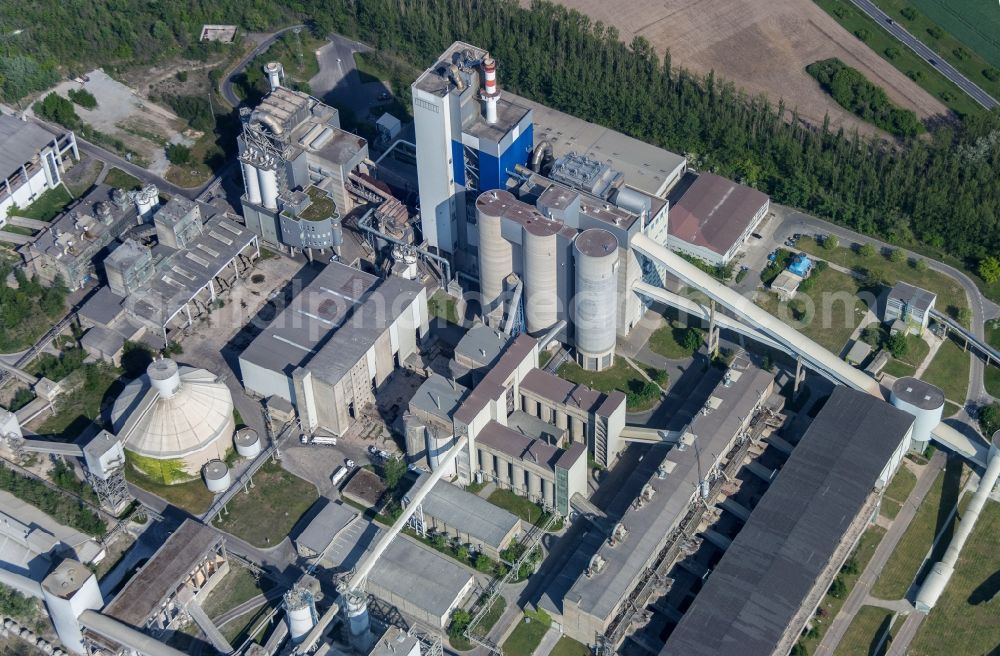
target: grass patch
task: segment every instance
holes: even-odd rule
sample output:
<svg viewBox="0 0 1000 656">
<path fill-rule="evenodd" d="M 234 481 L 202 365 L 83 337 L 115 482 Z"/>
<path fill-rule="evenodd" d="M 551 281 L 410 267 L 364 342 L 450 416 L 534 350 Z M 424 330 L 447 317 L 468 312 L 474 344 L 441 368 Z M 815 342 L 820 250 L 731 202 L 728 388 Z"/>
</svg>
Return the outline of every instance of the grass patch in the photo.
<svg viewBox="0 0 1000 656">
<path fill-rule="evenodd" d="M 127 191 L 132 190 L 137 190 L 141 188 L 142 184 L 140 180 L 134 176 L 118 168 L 111 168 L 105 177 L 103 183 L 114 188 L 119 188 Z"/>
<path fill-rule="evenodd" d="M 551 625 L 551 619 L 542 609 L 533 612 L 529 610 L 524 610 L 524 616 L 503 644 L 503 652 L 512 656 L 530 656 L 538 646 Z"/>
<path fill-rule="evenodd" d="M 30 228 L 19 226 L 14 225 L 8 223 L 3 226 L 2 230 L 7 232 L 24 236 L 30 236 L 34 235 L 36 231 Z"/>
<path fill-rule="evenodd" d="M 820 272 L 814 272 L 809 279 L 814 280 L 808 292 L 799 292 L 791 301 L 783 301 L 773 292 L 762 292 L 757 294 L 757 304 L 771 314 L 779 318 L 836 355 L 840 354 L 851 335 L 867 311 L 867 305 L 858 297 L 861 287 L 855 277 L 830 269 Z"/>
<path fill-rule="evenodd" d="M 889 361 L 883 369 L 883 372 L 896 378 L 911 376 L 915 375 L 916 368 L 913 366 L 895 359 L 890 359 Z"/>
<path fill-rule="evenodd" d="M 959 405 L 964 405 L 968 390 L 971 361 L 971 354 L 963 351 L 953 340 L 948 339 L 940 347 L 922 376 L 923 380 L 939 387 L 943 390 L 947 399 Z"/>
<path fill-rule="evenodd" d="M 520 496 L 509 490 L 503 489 L 497 489 L 488 496 L 488 501 L 499 507 L 508 511 L 530 524 L 539 525 L 548 519 L 549 513 L 545 512 L 539 504 L 535 503 L 524 497 Z M 562 522 L 557 522 L 557 526 L 553 526 L 552 530 L 559 530 Z"/>
<path fill-rule="evenodd" d="M 36 432 L 47 435 L 52 435 L 59 439 L 73 440 L 89 427 L 91 423 L 100 417 L 102 407 L 106 400 L 110 401 L 121 387 L 119 380 L 120 371 L 102 363 L 84 365 L 80 370 L 84 382 L 72 391 L 59 396 L 55 402 L 55 412 L 44 420 L 37 428 Z"/>
<path fill-rule="evenodd" d="M 894 613 L 886 609 L 870 606 L 863 606 L 855 616 L 839 645 L 837 653 L 852 656 L 883 656 L 887 651 L 890 643 L 889 639 L 882 640 L 891 624 Z"/>
<path fill-rule="evenodd" d="M 909 651 L 912 656 L 950 656 L 954 654 L 980 654 L 995 653 L 995 647 L 1000 641 L 1000 607 L 992 597 L 997 591 L 996 537 L 1000 532 L 1000 504 L 988 501 L 960 557 L 954 574 L 934 610 L 924 621 Z"/>
<path fill-rule="evenodd" d="M 1000 368 L 996 365 L 990 365 L 985 368 L 984 375 L 984 385 L 987 391 L 991 396 L 1000 398 Z"/>
<path fill-rule="evenodd" d="M 858 545 L 848 561 L 854 564 L 854 573 L 841 572 L 838 576 L 845 585 L 845 591 L 842 596 L 836 597 L 828 593 L 824 597 L 817 610 L 816 616 L 812 621 L 812 628 L 802 636 L 799 643 L 808 650 L 804 653 L 813 653 L 832 621 L 839 612 L 843 604 L 860 575 L 864 570 L 885 533 L 885 529 L 873 524 L 863 533 Z"/>
<path fill-rule="evenodd" d="M 203 608 L 208 616 L 213 619 L 266 591 L 272 587 L 263 576 L 259 583 L 247 569 L 231 562 L 229 572 L 215 587 L 207 599 L 202 601 Z"/>
<path fill-rule="evenodd" d="M 306 191 L 311 202 L 297 217 L 303 220 L 314 221 L 318 221 L 330 218 L 337 214 L 335 205 L 333 199 L 326 193 L 314 186 L 309 186 Z"/>
<path fill-rule="evenodd" d="M 660 399 L 659 389 L 655 389 L 655 394 L 645 394 L 645 387 L 648 381 L 626 362 L 623 358 L 618 357 L 610 368 L 598 372 L 585 370 L 574 362 L 567 362 L 561 365 L 558 370 L 558 376 L 575 383 L 581 384 L 603 392 L 620 391 L 626 394 L 627 400 L 627 410 L 632 411 L 642 411 L 650 409 L 658 403 Z"/>
<path fill-rule="evenodd" d="M 125 476 L 128 481 L 145 490 L 160 497 L 171 504 L 185 510 L 194 515 L 200 515 L 208 510 L 214 498 L 200 479 L 196 479 L 183 483 L 172 485 L 166 485 L 156 481 L 130 466 L 125 468 Z"/>
<path fill-rule="evenodd" d="M 43 193 L 30 205 L 12 212 L 14 215 L 47 222 L 51 221 L 62 212 L 73 199 L 71 194 L 64 185 L 60 184 L 56 187 L 48 190 Z"/>
<path fill-rule="evenodd" d="M 435 316 L 454 324 L 458 325 L 460 322 L 457 309 L 457 301 L 442 290 L 437 290 L 428 300 L 428 311 L 431 316 Z"/>
<path fill-rule="evenodd" d="M 899 511 L 915 485 L 917 480 L 916 476 L 906 467 L 901 466 L 886 489 L 882 503 L 881 514 L 890 519 L 895 519 Z"/>
<path fill-rule="evenodd" d="M 826 11 L 849 32 L 898 69 L 912 79 L 921 87 L 948 107 L 960 115 L 977 114 L 984 110 L 980 105 L 949 81 L 939 72 L 888 33 L 875 21 L 858 9 L 848 0 L 815 0 L 818 5 Z"/>
<path fill-rule="evenodd" d="M 315 487 L 310 483 L 284 470 L 280 465 L 270 462 L 262 467 L 254 477 L 255 487 L 247 494 L 236 494 L 228 505 L 228 513 L 220 514 L 214 522 L 217 527 L 261 548 L 276 546 L 288 535 L 295 524 L 318 497 Z"/>
<path fill-rule="evenodd" d="M 188 188 L 198 187 L 208 181 L 214 173 L 211 161 L 220 155 L 216 142 L 219 136 L 209 130 L 190 147 L 189 161 L 183 164 L 171 164 L 164 177 L 169 181 L 181 187 Z"/>
<path fill-rule="evenodd" d="M 544 368 L 553 357 L 553 352 L 546 349 L 539 352 L 539 368 Z"/>
<path fill-rule="evenodd" d="M 871 594 L 878 598 L 891 600 L 903 598 L 915 580 L 936 535 L 945 528 L 944 532 L 928 562 L 933 562 L 939 558 L 948 543 L 954 520 L 949 518 L 951 510 L 957 501 L 963 475 L 963 465 L 957 461 L 950 461 L 945 471 L 939 474 L 900 541 L 872 587 Z"/>
<path fill-rule="evenodd" d="M 592 653 L 589 647 L 569 637 L 564 635 L 558 641 L 550 653 L 550 656 L 591 656 Z"/>
<path fill-rule="evenodd" d="M 690 347 L 685 345 L 685 338 L 689 330 L 697 330 L 699 329 L 685 326 L 678 322 L 668 321 L 667 325 L 661 326 L 649 337 L 648 344 L 650 350 L 666 358 L 676 360 L 691 358 L 694 352 Z"/>
<path fill-rule="evenodd" d="M 476 627 L 475 634 L 481 637 L 486 636 L 503 614 L 506 608 L 506 601 L 501 595 L 494 600 L 493 604 L 483 617 L 481 622 Z M 461 651 L 470 651 L 475 645 L 462 634 L 453 635 L 449 634 L 449 643 L 455 649 Z"/>
</svg>

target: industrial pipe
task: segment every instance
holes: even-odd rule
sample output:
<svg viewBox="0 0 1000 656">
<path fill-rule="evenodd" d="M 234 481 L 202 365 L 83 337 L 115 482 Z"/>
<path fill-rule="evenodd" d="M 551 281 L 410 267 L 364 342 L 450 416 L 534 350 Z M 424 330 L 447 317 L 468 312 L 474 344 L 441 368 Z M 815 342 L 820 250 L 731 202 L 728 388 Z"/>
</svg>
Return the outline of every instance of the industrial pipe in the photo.
<svg viewBox="0 0 1000 656">
<path fill-rule="evenodd" d="M 360 229 L 375 235 L 382 239 L 392 243 L 408 247 L 412 245 L 390 236 L 370 226 L 369 222 L 374 210 L 370 209 L 358 219 L 357 224 Z M 417 253 L 423 256 L 439 262 L 443 265 L 445 272 L 444 288 L 451 279 L 450 262 L 445 258 L 420 248 L 414 247 Z"/>
<path fill-rule="evenodd" d="M 993 435 L 986 469 L 974 494 L 962 517 L 958 528 L 941 561 L 934 565 L 918 592 L 915 603 L 916 611 L 927 614 L 936 604 L 948 584 L 965 543 L 973 530 L 981 512 L 1000 476 L 1000 430 Z"/>
</svg>

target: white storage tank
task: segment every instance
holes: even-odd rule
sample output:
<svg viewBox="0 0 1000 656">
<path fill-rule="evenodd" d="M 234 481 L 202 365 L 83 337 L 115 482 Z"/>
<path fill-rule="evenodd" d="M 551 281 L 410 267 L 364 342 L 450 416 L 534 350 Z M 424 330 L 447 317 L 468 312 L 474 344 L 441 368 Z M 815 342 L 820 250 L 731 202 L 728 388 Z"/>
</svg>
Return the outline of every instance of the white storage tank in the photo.
<svg viewBox="0 0 1000 656">
<path fill-rule="evenodd" d="M 150 183 L 146 183 L 140 190 L 129 192 L 136 206 L 139 216 L 147 219 L 158 203 L 158 190 L 156 186 Z"/>
<path fill-rule="evenodd" d="M 261 199 L 263 206 L 269 209 L 276 209 L 278 193 L 277 174 L 271 163 L 268 163 L 268 168 L 258 168 Z"/>
<path fill-rule="evenodd" d="M 506 208 L 517 202 L 513 195 L 505 191 L 500 190 L 486 192 L 477 197 L 476 206 L 479 235 L 479 249 L 480 289 L 482 297 L 483 314 L 487 314 L 494 308 L 503 291 L 503 281 L 513 270 L 511 244 L 502 237 L 502 218 Z"/>
<path fill-rule="evenodd" d="M 293 644 L 299 644 L 312 629 L 317 620 L 314 597 L 310 590 L 297 586 L 284 594 L 283 603 L 286 613 L 290 637 Z"/>
<path fill-rule="evenodd" d="M 214 460 L 207 463 L 203 469 L 204 480 L 208 490 L 216 494 L 224 492 L 231 486 L 231 476 L 229 468 L 222 460 Z"/>
<path fill-rule="evenodd" d="M 616 341 L 617 311 L 617 285 L 618 239 L 605 229 L 587 229 L 577 236 L 574 245 L 575 279 L 575 295 L 573 299 L 573 319 L 578 363 L 585 369 L 599 371 L 612 366 Z"/>
<path fill-rule="evenodd" d="M 538 213 L 522 223 L 522 236 L 524 283 L 524 302 L 525 316 L 528 332 L 535 335 L 546 331 L 556 323 L 558 315 L 558 270 L 557 235 L 563 224 L 559 221 L 546 218 Z"/>
<path fill-rule="evenodd" d="M 234 444 L 236 452 L 242 457 L 252 459 L 256 457 L 261 451 L 261 446 L 259 436 L 255 429 L 248 427 L 238 429 L 234 437 Z"/>
<path fill-rule="evenodd" d="M 891 390 L 890 401 L 893 406 L 910 414 L 915 417 L 912 434 L 912 449 L 918 451 L 924 450 L 929 442 L 931 431 L 941 422 L 945 400 L 944 393 L 940 388 L 913 377 L 904 377 L 896 380 Z"/>
</svg>

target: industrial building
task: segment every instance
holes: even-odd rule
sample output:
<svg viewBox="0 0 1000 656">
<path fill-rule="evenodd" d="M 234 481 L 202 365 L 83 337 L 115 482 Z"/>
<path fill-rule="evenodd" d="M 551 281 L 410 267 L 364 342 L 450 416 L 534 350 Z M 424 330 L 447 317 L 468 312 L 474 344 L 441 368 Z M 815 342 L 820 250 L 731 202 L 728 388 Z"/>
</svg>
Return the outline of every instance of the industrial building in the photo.
<svg viewBox="0 0 1000 656">
<path fill-rule="evenodd" d="M 729 264 L 767 214 L 771 201 L 766 194 L 711 173 L 700 173 L 683 191 L 671 205 L 668 228 L 669 237 L 667 244 L 671 249 L 700 259 L 712 265 L 723 266 Z"/>
<path fill-rule="evenodd" d="M 787 654 L 799 638 L 832 581 L 875 516 L 883 492 L 909 447 L 914 417 L 886 405 L 881 399 L 843 387 L 836 388 L 792 453 L 668 639 L 660 654 L 694 656 L 766 656 Z"/>
<path fill-rule="evenodd" d="M 890 394 L 890 403 L 895 407 L 913 416 L 915 420 L 912 433 L 911 442 L 913 450 L 922 452 L 926 449 L 931 438 L 931 432 L 941 421 L 945 403 L 945 394 L 940 388 L 913 377 L 901 377 L 894 382 Z"/>
<path fill-rule="evenodd" d="M 111 420 L 116 437 L 131 456 L 131 465 L 158 482 L 168 484 L 184 482 L 199 473 L 203 465 L 213 460 L 224 459 L 235 429 L 232 395 L 228 387 L 213 374 L 203 369 L 181 366 L 169 358 L 152 361 L 144 375 L 130 382 L 116 399 L 111 412 Z"/>
<path fill-rule="evenodd" d="M 0 227 L 6 224 L 11 208 L 27 208 L 43 193 L 60 185 L 66 161 L 69 157 L 78 161 L 79 155 L 74 133 L 70 131 L 60 134 L 53 133 L 38 123 L 21 120 L 11 114 L 0 115 Z"/>
<path fill-rule="evenodd" d="M 517 516 L 447 481 L 439 481 L 430 491 L 411 520 L 414 529 L 423 535 L 432 532 L 446 535 L 450 538 L 471 546 L 474 551 L 485 554 L 494 559 L 500 559 L 500 553 L 521 533 L 521 521 Z M 428 476 L 425 472 L 415 485 L 422 486 Z"/>
<path fill-rule="evenodd" d="M 461 434 L 469 439 L 466 447 L 456 460 L 454 472 L 460 482 L 492 481 L 563 515 L 569 514 L 571 499 L 576 495 L 587 496 L 587 453 L 605 467 L 614 463 L 623 445 L 620 435 L 625 425 L 625 395 L 620 392 L 600 393 L 538 369 L 538 341 L 524 333 L 504 343 L 499 358 L 480 348 L 481 359 L 491 363 L 481 379 L 471 389 L 439 374 L 431 374 L 413 396 L 404 417 L 408 458 L 438 470 L 439 460 Z M 494 340 L 486 330 L 473 339 Z"/>
<path fill-rule="evenodd" d="M 586 644 L 595 645 L 599 638 L 612 634 L 639 591 L 655 579 L 653 572 L 669 568 L 680 540 L 698 525 L 693 509 L 703 509 L 705 494 L 722 476 L 718 473 L 730 464 L 741 467 L 748 429 L 764 409 L 775 390 L 773 374 L 754 365 L 746 356 L 739 356 L 719 381 L 718 375 L 704 377 L 690 397 L 704 400 L 703 406 L 672 443 L 658 443 L 643 457 L 630 478 L 630 484 L 622 487 L 608 506 L 619 514 L 609 516 L 605 524 L 587 532 L 539 600 L 539 606 L 559 620 L 565 634 Z M 612 647 L 621 639 L 617 635 Z"/>
<path fill-rule="evenodd" d="M 244 387 L 248 392 L 264 397 L 278 396 L 295 406 L 304 431 L 323 430 L 340 436 L 364 408 L 374 403 L 374 392 L 398 366 L 417 350 L 418 342 L 428 331 L 427 290 L 418 282 L 393 276 L 383 279 L 336 262 L 331 262 L 318 273 L 271 322 L 240 355 L 239 362 Z"/>
<path fill-rule="evenodd" d="M 337 110 L 308 95 L 280 85 L 280 64 L 273 63 L 266 68 L 272 89 L 255 109 L 243 108 L 240 113 L 243 127 L 238 143 L 245 192 L 241 200 L 246 226 L 270 246 L 293 252 L 310 250 L 339 252 L 342 241 L 341 218 L 355 208 L 354 197 L 371 198 L 372 190 L 366 190 L 368 167 L 368 145 L 364 139 L 341 129 Z"/>
<path fill-rule="evenodd" d="M 899 331 L 920 336 L 927 327 L 936 301 L 936 295 L 928 291 L 900 281 L 895 284 L 890 291 L 886 303 L 883 321 L 892 325 L 893 331 Z"/>
</svg>

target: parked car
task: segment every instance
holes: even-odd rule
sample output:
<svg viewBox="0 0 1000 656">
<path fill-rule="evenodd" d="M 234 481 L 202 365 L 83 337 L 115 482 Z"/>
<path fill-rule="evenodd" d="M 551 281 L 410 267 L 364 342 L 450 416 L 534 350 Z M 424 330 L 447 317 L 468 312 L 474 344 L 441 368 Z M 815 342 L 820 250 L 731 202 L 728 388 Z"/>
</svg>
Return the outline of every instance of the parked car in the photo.
<svg viewBox="0 0 1000 656">
<path fill-rule="evenodd" d="M 751 237 L 759 240 L 763 238 L 759 233 L 751 233 Z"/>
<path fill-rule="evenodd" d="M 775 262 L 777 257 L 775 252 L 773 252 L 769 254 L 767 258 L 769 262 Z"/>
</svg>

